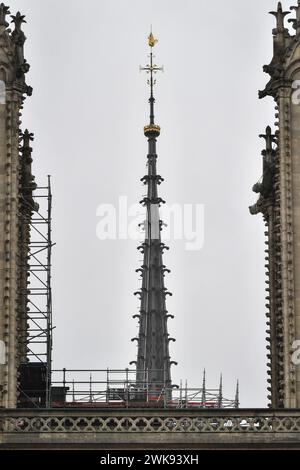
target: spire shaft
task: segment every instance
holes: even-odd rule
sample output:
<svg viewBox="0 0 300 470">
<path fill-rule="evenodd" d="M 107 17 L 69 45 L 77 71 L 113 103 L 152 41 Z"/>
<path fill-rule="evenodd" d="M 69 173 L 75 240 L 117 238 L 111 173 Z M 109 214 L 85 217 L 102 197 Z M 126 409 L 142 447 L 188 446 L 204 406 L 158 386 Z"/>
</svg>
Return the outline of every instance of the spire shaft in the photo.
<svg viewBox="0 0 300 470">
<path fill-rule="evenodd" d="M 151 90 L 149 102 L 150 104 L 150 124 L 154 124 L 155 120 L 154 111 L 155 98 L 154 97 L 154 90 L 153 63 L 153 53 L 151 49 L 150 58 L 150 82 L 150 90 Z"/>
</svg>

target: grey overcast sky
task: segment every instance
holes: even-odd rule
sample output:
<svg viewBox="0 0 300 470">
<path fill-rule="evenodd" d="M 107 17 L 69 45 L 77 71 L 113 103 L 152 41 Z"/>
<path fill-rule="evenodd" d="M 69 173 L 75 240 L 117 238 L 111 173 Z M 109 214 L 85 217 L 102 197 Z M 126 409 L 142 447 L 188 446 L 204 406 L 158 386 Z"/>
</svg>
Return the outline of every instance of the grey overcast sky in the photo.
<svg viewBox="0 0 300 470">
<path fill-rule="evenodd" d="M 97 207 L 105 202 L 117 205 L 119 196 L 128 196 L 129 204 L 139 201 L 144 191 L 139 179 L 145 174 L 147 146 L 142 129 L 148 120 L 146 76 L 139 73 L 139 65 L 146 64 L 148 51 L 146 40 L 151 24 L 159 40 L 155 53 L 158 62 L 166 67 L 156 86 L 156 114 L 163 131 L 158 144 L 159 172 L 166 180 L 159 191 L 170 204 L 199 203 L 205 205 L 205 242 L 203 250 L 188 252 L 183 241 L 172 240 L 164 262 L 172 271 L 167 280 L 167 286 L 174 295 L 168 302 L 168 311 L 176 316 L 169 324 L 169 331 L 178 341 L 171 345 L 171 356 L 180 363 L 173 371 L 174 383 L 187 379 L 190 385 L 201 385 L 203 367 L 207 370 L 208 385 L 215 388 L 223 371 L 225 396 L 233 396 L 237 377 L 241 384 L 241 405 L 245 407 L 266 406 L 266 384 L 264 238 L 264 227 L 261 217 L 249 216 L 248 207 L 257 198 L 250 190 L 262 172 L 261 152 L 263 143 L 257 136 L 274 120 L 274 107 L 271 99 L 258 101 L 258 89 L 263 89 L 268 79 L 261 67 L 271 61 L 273 18 L 267 12 L 276 9 L 277 2 L 270 0 L 214 0 L 87 0 L 10 0 L 11 14 L 19 10 L 26 15 L 26 57 L 31 66 L 27 79 L 35 93 L 25 103 L 23 126 L 35 133 L 34 152 L 34 171 L 38 183 L 43 185 L 51 173 L 54 197 L 53 218 L 53 237 L 56 243 L 53 262 L 54 368 L 125 368 L 136 355 L 136 345 L 129 340 L 137 334 L 137 322 L 131 318 L 138 308 L 138 300 L 132 295 L 141 285 L 135 270 L 140 264 L 135 241 L 101 241 L 96 237 Z M 283 1 L 286 8 L 295 2 Z"/>
</svg>

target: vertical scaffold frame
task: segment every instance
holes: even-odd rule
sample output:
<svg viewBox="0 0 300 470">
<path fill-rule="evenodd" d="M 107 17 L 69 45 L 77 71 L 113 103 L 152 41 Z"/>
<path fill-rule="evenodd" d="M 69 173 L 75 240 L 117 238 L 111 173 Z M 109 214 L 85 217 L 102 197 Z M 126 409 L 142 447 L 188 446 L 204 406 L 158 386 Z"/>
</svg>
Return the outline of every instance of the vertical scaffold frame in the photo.
<svg viewBox="0 0 300 470">
<path fill-rule="evenodd" d="M 28 288 L 25 294 L 27 297 L 27 310 L 25 314 L 27 322 L 27 333 L 26 337 L 27 359 L 28 362 L 42 363 L 45 367 L 46 397 L 46 407 L 51 407 L 52 347 L 52 333 L 53 329 L 52 320 L 52 293 L 51 284 L 52 250 L 52 204 L 51 177 L 48 175 L 47 186 L 37 186 L 33 193 L 34 209 L 31 214 L 30 220 L 24 220 L 30 227 L 30 237 L 28 247 L 28 259 L 27 263 L 28 281 Z"/>
</svg>

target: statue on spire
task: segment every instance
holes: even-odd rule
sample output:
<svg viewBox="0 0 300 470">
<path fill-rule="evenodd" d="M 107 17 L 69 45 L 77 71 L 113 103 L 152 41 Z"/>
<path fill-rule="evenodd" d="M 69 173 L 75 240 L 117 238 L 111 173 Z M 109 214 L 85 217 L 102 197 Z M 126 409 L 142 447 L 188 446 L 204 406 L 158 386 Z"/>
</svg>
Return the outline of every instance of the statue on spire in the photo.
<svg viewBox="0 0 300 470">
<path fill-rule="evenodd" d="M 4 5 L 4 3 L 1 3 L 0 6 L 0 26 L 3 26 L 8 27 L 9 25 L 9 23 L 7 23 L 6 18 L 7 15 L 10 14 L 10 10 L 9 7 Z"/>
<path fill-rule="evenodd" d="M 262 180 L 253 186 L 253 192 L 254 192 L 260 195 L 257 203 L 249 208 L 252 215 L 265 211 L 266 207 L 272 200 L 274 193 L 274 177 L 276 168 L 276 164 L 277 150 L 274 146 L 277 142 L 276 135 L 272 134 L 271 126 L 266 127 L 266 133 L 259 136 L 260 138 L 264 138 L 266 144 L 264 149 L 261 153 L 263 157 L 263 171 Z"/>
</svg>

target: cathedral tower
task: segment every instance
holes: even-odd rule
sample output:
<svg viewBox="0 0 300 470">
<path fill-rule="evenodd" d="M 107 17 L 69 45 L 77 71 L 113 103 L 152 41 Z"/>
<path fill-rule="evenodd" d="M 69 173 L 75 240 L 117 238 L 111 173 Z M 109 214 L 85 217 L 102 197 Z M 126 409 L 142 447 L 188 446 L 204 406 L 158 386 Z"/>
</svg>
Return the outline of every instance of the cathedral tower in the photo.
<svg viewBox="0 0 300 470">
<path fill-rule="evenodd" d="M 271 78 L 264 91 L 260 91 L 260 99 L 270 95 L 276 102 L 276 132 L 268 126 L 264 135 L 266 146 L 263 152 L 263 180 L 252 188 L 260 195 L 257 204 L 250 208 L 251 214 L 262 212 L 267 227 L 266 258 L 267 282 L 268 352 L 269 396 L 271 407 L 300 408 L 300 367 L 296 360 L 295 351 L 300 339 L 300 102 L 299 98 L 300 74 L 300 0 L 298 5 L 290 8 L 297 14 L 290 21 L 294 30 L 292 35 L 285 26 L 285 16 L 290 13 L 283 10 L 280 2 L 276 11 L 271 13 L 276 18 L 276 27 L 273 31 L 274 51 L 272 62 L 263 69 Z"/>
</svg>

